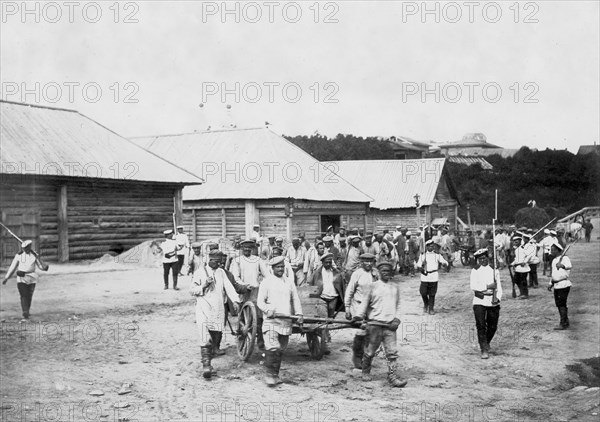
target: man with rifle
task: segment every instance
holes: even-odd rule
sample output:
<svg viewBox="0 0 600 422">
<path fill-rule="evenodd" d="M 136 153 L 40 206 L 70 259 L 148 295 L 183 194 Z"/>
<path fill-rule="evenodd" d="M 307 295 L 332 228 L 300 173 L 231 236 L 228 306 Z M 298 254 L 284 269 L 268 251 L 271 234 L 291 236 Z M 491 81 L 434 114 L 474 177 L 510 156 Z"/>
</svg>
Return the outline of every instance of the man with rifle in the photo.
<svg viewBox="0 0 600 422">
<path fill-rule="evenodd" d="M 555 304 L 558 309 L 560 317 L 560 322 L 558 326 L 553 329 L 558 330 L 563 330 L 569 327 L 567 300 L 572 284 L 569 278 L 572 265 L 570 260 L 566 253 L 569 248 L 573 243 L 564 249 L 557 240 L 551 247 L 552 262 L 551 267 L 551 281 L 549 282 L 548 289 L 550 292 L 554 287 L 554 294 Z"/>
<path fill-rule="evenodd" d="M 473 304 L 473 308 L 476 324 L 478 340 L 480 347 L 482 359 L 489 359 L 490 343 L 494 336 L 497 329 L 500 311 L 500 301 L 502 297 L 502 288 L 499 273 L 497 269 L 490 266 L 489 255 L 488 249 L 479 249 L 474 255 L 478 262 L 478 267 L 472 269 L 470 277 L 470 286 L 474 293 Z"/>
<path fill-rule="evenodd" d="M 513 278 L 513 292 L 514 290 L 514 285 L 517 285 L 520 293 L 518 299 L 529 299 L 529 294 L 527 280 L 527 276 L 531 270 L 528 263 L 530 258 L 528 251 L 522 246 L 522 237 L 518 235 L 513 235 L 512 239 L 513 245 L 512 253 L 513 259 L 509 266 L 514 269 Z"/>
<path fill-rule="evenodd" d="M 435 314 L 434 308 L 435 302 L 435 297 L 437 292 L 439 276 L 438 270 L 440 265 L 447 266 L 448 262 L 439 254 L 435 252 L 434 240 L 430 239 L 426 243 L 426 252 L 420 256 L 419 260 L 415 265 L 417 269 L 420 269 L 421 273 L 420 293 L 424 304 L 423 311 L 431 315 Z"/>
<path fill-rule="evenodd" d="M 396 340 L 396 332 L 400 323 L 400 287 L 398 281 L 392 281 L 393 265 L 387 262 L 382 262 L 376 266 L 380 275 L 380 279 L 374 282 L 370 290 L 362 302 L 356 317 L 364 320 L 369 339 L 369 343 L 362 358 L 362 371 L 363 379 L 367 381 L 371 379 L 370 375 L 373 357 L 382 342 L 388 365 L 388 381 L 391 386 L 401 388 L 407 384 L 407 380 L 402 380 L 397 374 L 397 362 L 398 354 Z"/>
<path fill-rule="evenodd" d="M 50 266 L 43 262 L 37 253 L 32 250 L 32 240 L 26 240 L 21 243 L 22 250 L 16 254 L 6 274 L 2 283 L 4 286 L 16 271 L 17 277 L 17 285 L 20 296 L 23 320 L 20 322 L 26 322 L 29 318 L 33 294 L 39 277 L 36 271 L 36 267 L 43 271 L 47 271 Z"/>
</svg>

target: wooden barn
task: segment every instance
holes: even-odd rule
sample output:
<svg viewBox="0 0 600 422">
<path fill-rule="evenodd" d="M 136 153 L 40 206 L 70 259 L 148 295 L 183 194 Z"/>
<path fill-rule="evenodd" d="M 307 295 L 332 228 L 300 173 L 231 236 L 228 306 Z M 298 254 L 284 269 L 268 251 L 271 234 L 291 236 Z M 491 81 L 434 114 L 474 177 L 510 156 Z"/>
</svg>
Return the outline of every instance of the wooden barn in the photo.
<svg viewBox="0 0 600 422">
<path fill-rule="evenodd" d="M 334 173 L 301 149 L 267 128 L 221 130 L 187 134 L 132 138 L 134 142 L 152 152 L 180 165 L 206 181 L 200 186 L 187 186 L 183 192 L 184 221 L 192 238 L 199 241 L 215 238 L 231 238 L 236 235 L 250 236 L 253 224 L 259 224 L 261 236 L 280 236 L 289 239 L 303 231 L 309 240 L 325 232 L 328 226 L 365 226 L 371 198 Z"/>
<path fill-rule="evenodd" d="M 367 223 L 367 229 L 380 232 L 385 229 L 392 231 L 398 225 L 412 229 L 426 223 L 440 224 L 445 221 L 454 229 L 457 224 L 457 208 L 459 204 L 455 189 L 444 166 L 446 161 L 445 157 L 436 159 L 402 160 L 337 161 L 328 163 L 336 173 L 373 198 Z M 416 194 L 419 199 L 419 210 L 416 206 Z"/>
<path fill-rule="evenodd" d="M 128 249 L 144 241 L 162 237 L 162 230 L 173 227 L 174 210 L 181 222 L 182 190 L 185 185 L 201 184 L 202 179 L 154 155 L 76 111 L 0 101 L 1 146 L 0 157 L 1 164 L 0 207 L 2 222 L 20 237 L 33 239 L 35 249 L 39 249 L 46 260 L 63 262 L 73 260 L 96 258 L 112 250 Z M 0 263 L 6 266 L 20 247 L 3 228 L 1 235 Z"/>
</svg>

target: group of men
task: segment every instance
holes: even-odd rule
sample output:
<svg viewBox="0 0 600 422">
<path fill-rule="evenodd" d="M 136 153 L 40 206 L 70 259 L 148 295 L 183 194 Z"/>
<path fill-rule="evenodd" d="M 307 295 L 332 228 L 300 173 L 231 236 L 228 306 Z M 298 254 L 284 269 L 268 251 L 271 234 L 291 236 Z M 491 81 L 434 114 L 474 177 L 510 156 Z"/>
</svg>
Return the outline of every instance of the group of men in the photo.
<svg viewBox="0 0 600 422">
<path fill-rule="evenodd" d="M 282 354 L 287 345 L 293 320 L 302 325 L 303 315 L 297 288 L 305 283 L 316 287 L 316 296 L 321 298 L 329 319 L 341 312 L 358 326 L 352 345 L 352 361 L 355 369 L 361 371 L 366 379 L 370 379 L 371 361 L 377 349 L 382 342 L 389 367 L 388 380 L 392 386 L 403 387 L 407 383 L 397 375 L 396 331 L 400 322 L 400 284 L 392 279 L 396 269 L 405 275 L 419 270 L 422 276 L 419 291 L 422 298 L 424 313 L 434 315 L 440 269 L 451 267 L 456 242 L 447 229 L 442 227 L 436 234 L 430 229 L 415 235 L 399 226 L 393 233 L 361 235 L 358 230 L 346 234 L 342 227 L 335 237 L 329 233 L 310 244 L 301 233 L 285 248 L 281 237 L 262 238 L 256 226 L 251 239 L 236 239 L 234 250 L 226 254 L 220 252 L 218 244 L 208 244 L 209 251 L 203 251 L 200 242 L 191 244 L 194 254 L 189 263 L 192 276 L 190 293 L 197 298 L 196 313 L 202 344 L 203 375 L 209 379 L 214 372 L 210 360 L 222 353 L 219 346 L 225 321 L 225 311 L 228 300 L 234 313 L 243 302 L 252 301 L 257 307 L 257 347 L 265 352 L 266 381 L 269 386 L 278 385 Z M 537 273 L 538 251 L 543 250 L 544 270 L 552 277 L 548 288 L 554 288 L 555 302 L 561 318 L 557 329 L 568 329 L 567 300 L 570 287 L 569 274 L 571 264 L 567 256 L 561 256 L 564 246 L 554 230 L 544 230 L 545 236 L 539 244 L 531 236 L 533 230 L 512 228 L 496 231 L 495 242 L 478 243 L 481 247 L 474 253 L 476 261 L 471 273 L 470 284 L 474 295 L 473 308 L 482 358 L 489 358 L 490 344 L 497 329 L 502 297 L 499 269 L 501 262 L 507 262 L 513 281 L 520 291 L 520 299 L 529 298 L 528 287 L 538 287 Z M 162 250 L 178 253 L 177 244 Z M 506 249 L 505 236 L 510 236 L 510 248 Z M 329 352 L 326 339 L 324 343 L 325 353 Z M 394 254 L 393 250 L 411 253 Z"/>
</svg>

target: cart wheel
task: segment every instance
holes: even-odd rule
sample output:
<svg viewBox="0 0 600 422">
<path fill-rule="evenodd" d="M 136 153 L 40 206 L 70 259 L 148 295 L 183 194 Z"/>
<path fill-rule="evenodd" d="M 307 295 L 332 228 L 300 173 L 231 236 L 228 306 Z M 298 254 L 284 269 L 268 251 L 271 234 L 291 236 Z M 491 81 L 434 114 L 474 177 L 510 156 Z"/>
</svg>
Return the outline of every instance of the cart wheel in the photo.
<svg viewBox="0 0 600 422">
<path fill-rule="evenodd" d="M 254 348 L 257 331 L 257 314 L 255 306 L 252 302 L 245 302 L 238 315 L 237 336 L 237 346 L 238 354 L 243 361 L 247 361 L 252 354 Z"/>
<path fill-rule="evenodd" d="M 321 330 L 317 330 L 315 331 L 307 332 L 306 335 L 307 342 L 312 359 L 318 360 L 322 359 L 325 349 L 325 336 Z"/>
</svg>

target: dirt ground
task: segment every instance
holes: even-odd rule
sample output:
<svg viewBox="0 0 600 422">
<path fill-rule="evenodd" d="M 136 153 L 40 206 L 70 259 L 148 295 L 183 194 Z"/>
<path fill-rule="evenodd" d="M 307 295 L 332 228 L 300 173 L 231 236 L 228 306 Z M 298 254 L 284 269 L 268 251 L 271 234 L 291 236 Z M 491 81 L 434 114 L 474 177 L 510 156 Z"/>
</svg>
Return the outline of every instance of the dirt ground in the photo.
<svg viewBox="0 0 600 422">
<path fill-rule="evenodd" d="M 181 291 L 162 290 L 161 269 L 153 268 L 132 269 L 124 266 L 101 271 L 75 265 L 53 266 L 37 285 L 32 310 L 32 323 L 19 324 L 20 311 L 14 278 L 1 289 L 0 312 L 2 324 L 1 361 L 1 421 L 338 421 L 596 421 L 599 410 L 599 357 L 600 242 L 578 243 L 571 250 L 573 287 L 569 299 L 571 327 L 568 331 L 553 331 L 559 316 L 540 270 L 540 288 L 532 291 L 529 302 L 511 299 L 508 272 L 504 269 L 502 276 L 504 290 L 499 331 L 493 342 L 490 360 L 481 360 L 477 345 L 468 279 L 470 270 L 461 267 L 448 274 L 442 272 L 437 299 L 437 315 L 422 315 L 418 277 L 402 277 L 404 316 L 398 335 L 401 374 L 410 381 L 405 389 L 390 389 L 386 382 L 386 364 L 380 353 L 375 359 L 372 382 L 363 382 L 350 371 L 352 329 L 332 333 L 332 353 L 318 362 L 310 358 L 304 337 L 293 335 L 282 365 L 283 384 L 271 390 L 264 385 L 261 357 L 257 352 L 249 362 L 241 363 L 237 356 L 232 335 L 225 333 L 226 356 L 213 360 L 219 376 L 209 381 L 202 379 L 198 335 L 194 322 L 193 301 L 187 292 L 189 277 L 180 281 Z"/>
</svg>

